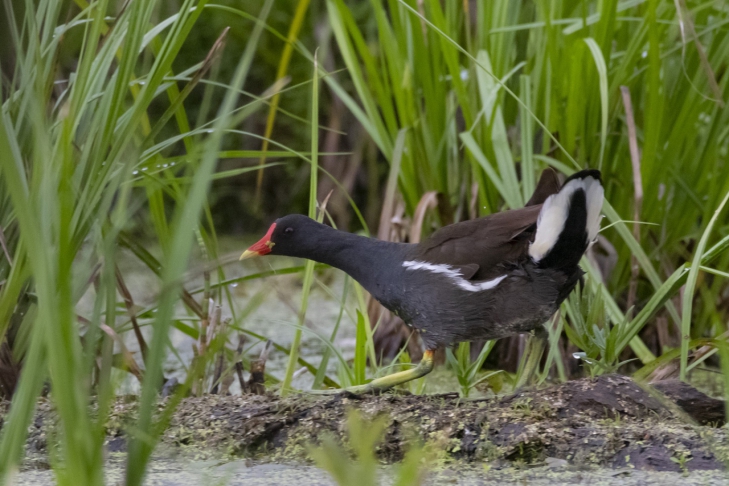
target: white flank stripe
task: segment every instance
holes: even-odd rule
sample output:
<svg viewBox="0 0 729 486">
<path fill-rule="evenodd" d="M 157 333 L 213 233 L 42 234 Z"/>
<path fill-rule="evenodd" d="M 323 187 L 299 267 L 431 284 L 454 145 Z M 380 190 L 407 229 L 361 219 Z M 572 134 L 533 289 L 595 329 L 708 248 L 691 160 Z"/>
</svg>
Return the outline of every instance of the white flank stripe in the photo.
<svg viewBox="0 0 729 486">
<path fill-rule="evenodd" d="M 604 193 L 604 189 L 600 182 L 595 179 L 589 177 L 585 179 L 585 184 L 587 211 L 587 224 L 588 240 L 591 242 L 595 241 L 600 228 L 601 217 L 600 213 L 603 205 Z"/>
<path fill-rule="evenodd" d="M 598 180 L 588 176 L 583 179 L 573 179 L 560 189 L 559 193 L 548 196 L 540 212 L 537 223 L 537 231 L 534 242 L 529 246 L 529 255 L 538 263 L 555 245 L 563 229 L 569 213 L 571 200 L 577 190 L 584 191 L 586 198 L 587 215 L 586 228 L 588 235 L 588 241 L 592 242 L 596 237 L 600 226 L 600 212 L 602 208 L 604 189 Z"/>
<path fill-rule="evenodd" d="M 506 274 L 488 281 L 472 282 L 464 279 L 459 270 L 453 269 L 450 265 L 442 264 L 434 264 L 421 261 L 405 261 L 402 266 L 409 270 L 424 270 L 438 274 L 442 274 L 451 279 L 457 285 L 461 288 L 468 291 L 475 292 L 492 289 L 498 285 L 502 280 L 506 278 Z"/>
</svg>

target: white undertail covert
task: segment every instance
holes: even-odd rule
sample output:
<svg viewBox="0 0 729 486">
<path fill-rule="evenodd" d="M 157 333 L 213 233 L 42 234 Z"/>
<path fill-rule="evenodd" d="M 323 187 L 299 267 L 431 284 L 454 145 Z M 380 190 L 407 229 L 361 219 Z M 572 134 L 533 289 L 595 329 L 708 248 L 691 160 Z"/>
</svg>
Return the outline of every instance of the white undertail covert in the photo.
<svg viewBox="0 0 729 486">
<path fill-rule="evenodd" d="M 557 242 L 567 220 L 573 195 L 578 191 L 584 191 L 586 200 L 587 214 L 586 228 L 588 242 L 593 242 L 599 232 L 604 191 L 600 181 L 590 176 L 571 180 L 560 189 L 559 193 L 549 196 L 544 203 L 537 220 L 537 230 L 534 242 L 530 245 L 529 254 L 536 263 L 547 255 Z"/>
</svg>

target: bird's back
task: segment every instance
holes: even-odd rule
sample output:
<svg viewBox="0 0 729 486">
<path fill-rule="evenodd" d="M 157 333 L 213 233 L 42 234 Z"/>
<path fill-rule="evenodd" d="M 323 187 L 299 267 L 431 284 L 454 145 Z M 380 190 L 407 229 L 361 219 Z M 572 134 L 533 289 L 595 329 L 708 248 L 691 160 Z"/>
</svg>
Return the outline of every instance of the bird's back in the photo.
<svg viewBox="0 0 729 486">
<path fill-rule="evenodd" d="M 437 231 L 429 238 L 413 249 L 412 258 L 438 264 L 446 264 L 454 266 L 478 265 L 476 271 L 469 275 L 463 274 L 470 280 L 487 280 L 503 273 L 504 264 L 517 263 L 527 257 L 529 242 L 533 240 L 536 229 L 536 223 L 542 205 L 528 207 L 500 212 L 481 218 L 465 221 L 444 227 Z"/>
<path fill-rule="evenodd" d="M 426 346 L 440 346 L 468 340 L 498 338 L 533 329 L 547 320 L 572 290 L 583 273 L 577 264 L 588 246 L 596 237 L 599 224 L 603 193 L 598 171 L 582 171 L 572 176 L 558 192 L 547 197 L 544 203 L 447 226 L 434 233 L 431 238 L 412 248 L 405 256 L 399 278 L 393 280 L 393 294 L 399 296 L 385 304 L 420 331 Z"/>
</svg>

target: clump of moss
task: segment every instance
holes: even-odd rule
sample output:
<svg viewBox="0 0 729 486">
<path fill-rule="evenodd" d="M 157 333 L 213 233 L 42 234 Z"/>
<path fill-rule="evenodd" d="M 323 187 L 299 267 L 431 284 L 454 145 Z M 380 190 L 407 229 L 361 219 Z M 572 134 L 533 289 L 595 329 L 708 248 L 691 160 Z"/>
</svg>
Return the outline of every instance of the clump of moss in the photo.
<svg viewBox="0 0 729 486">
<path fill-rule="evenodd" d="M 347 415 L 353 408 L 372 420 L 380 417 L 384 424 L 384 439 L 377 449 L 377 460 L 387 463 L 400 462 L 413 442 L 440 444 L 441 461 L 462 463 L 501 462 L 517 464 L 543 464 L 547 457 L 568 460 L 571 464 L 660 469 L 674 471 L 723 468 L 729 460 L 726 431 L 688 424 L 626 377 L 609 375 L 594 379 L 579 380 L 540 390 L 533 390 L 501 398 L 465 400 L 456 395 L 416 396 L 385 395 L 360 397 L 344 394 L 320 398 L 304 394 L 281 398 L 275 395 L 225 396 L 211 395 L 183 400 L 161 439 L 165 446 L 184 453 L 213 456 L 230 455 L 269 461 L 307 460 L 312 440 L 327 432 L 345 444 Z M 110 444 L 122 451 L 126 424 L 134 423 L 137 405 L 134 399 L 120 398 L 113 407 L 107 427 Z M 39 405 L 34 429 L 30 431 L 29 444 L 43 444 L 56 418 L 48 401 Z"/>
</svg>

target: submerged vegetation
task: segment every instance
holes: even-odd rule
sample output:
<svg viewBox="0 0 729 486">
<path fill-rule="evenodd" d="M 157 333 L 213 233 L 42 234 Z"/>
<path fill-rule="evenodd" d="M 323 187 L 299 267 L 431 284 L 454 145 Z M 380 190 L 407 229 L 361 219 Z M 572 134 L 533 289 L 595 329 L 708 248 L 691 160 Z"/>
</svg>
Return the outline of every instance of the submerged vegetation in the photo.
<svg viewBox="0 0 729 486">
<path fill-rule="evenodd" d="M 606 190 L 605 218 L 599 240 L 583 262 L 587 281 L 547 326 L 550 342 L 535 381 L 542 383 L 619 372 L 643 381 L 711 375 L 729 396 L 729 284 L 729 109 L 729 6 L 708 0 L 494 1 L 385 0 L 359 1 L 262 0 L 248 3 L 195 1 L 7 1 L 2 25 L 0 151 L 0 397 L 13 401 L 0 420 L 0 482 L 17 472 L 39 396 L 47 393 L 59 418 L 51 461 L 59 484 L 102 484 L 106 427 L 121 382 L 135 381 L 139 390 L 138 414 L 128 427 L 127 484 L 141 484 L 153 450 L 183 396 L 228 392 L 237 376 L 241 389 L 261 392 L 261 375 L 244 381 L 243 368 L 263 373 L 269 353 L 287 354 L 286 372 L 264 374 L 266 387 L 284 396 L 292 391 L 295 375 L 309 374 L 312 389 L 357 385 L 419 360 L 420 345 L 399 320 L 369 301 L 360 286 L 345 276 L 343 286 L 329 286 L 328 270 L 311 262 L 241 272 L 236 255 L 222 253 L 218 235 L 232 232 L 248 243 L 276 216 L 300 211 L 344 229 L 398 241 L 418 242 L 442 225 L 524 205 L 541 170 L 550 166 L 567 175 L 585 166 L 601 169 Z M 444 350 L 448 379 L 462 396 L 505 391 L 523 381 L 526 364 L 539 359 L 526 336 Z M 304 283 L 291 345 L 251 331 L 245 321 L 270 291 L 264 280 L 301 272 Z M 339 303 L 338 317 L 320 338 L 326 349 L 316 361 L 299 355 L 311 293 L 323 292 Z M 130 259 L 154 276 L 158 292 L 150 305 L 139 305 L 125 268 Z M 357 474 L 357 465 L 333 464 L 327 440 L 313 457 L 339 475 Z M 341 327 L 356 328 L 353 356 L 344 356 L 335 343 Z M 377 443 L 381 426 L 368 431 L 354 418 L 348 429 L 370 447 Z M 184 334 L 194 343 L 191 359 L 181 358 L 171 339 Z M 419 477 L 415 450 L 403 466 L 402 484 Z M 175 387 L 165 360 L 178 355 L 183 377 Z M 250 289 L 245 305 L 234 302 L 233 285 Z M 415 395 L 429 391 L 427 378 L 407 385 Z M 374 464 L 371 452 L 361 449 L 357 457 Z M 157 409 L 159 393 L 170 397 Z"/>
</svg>

